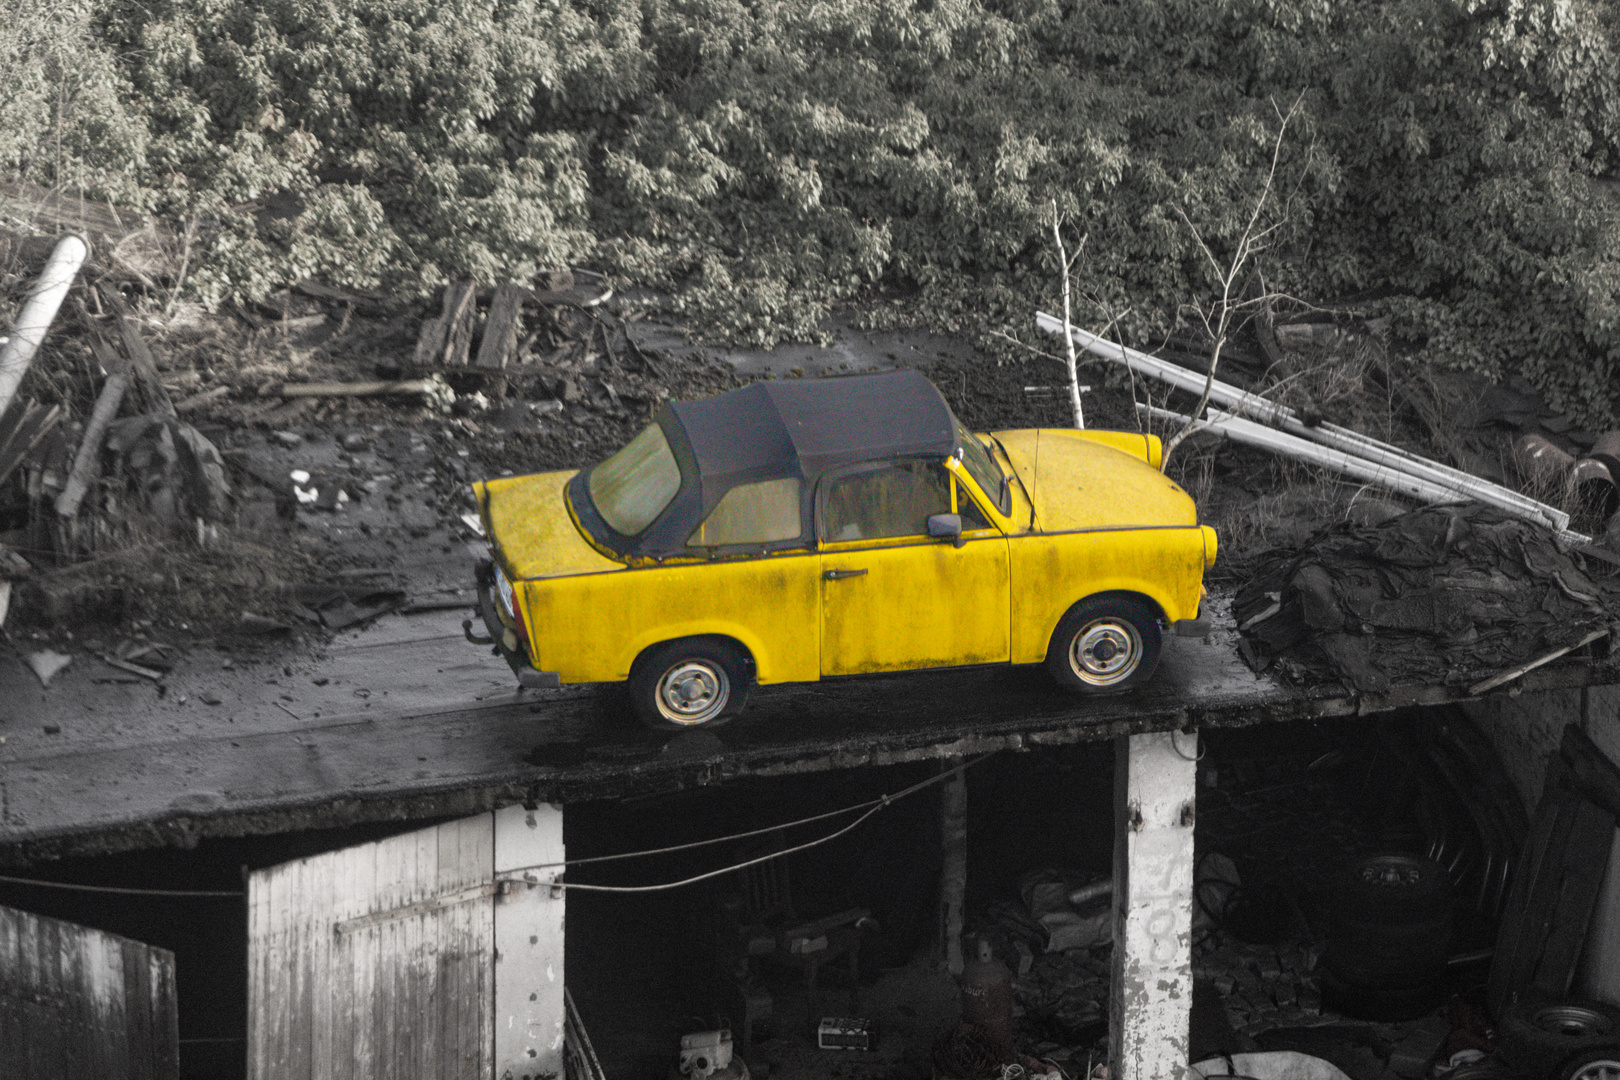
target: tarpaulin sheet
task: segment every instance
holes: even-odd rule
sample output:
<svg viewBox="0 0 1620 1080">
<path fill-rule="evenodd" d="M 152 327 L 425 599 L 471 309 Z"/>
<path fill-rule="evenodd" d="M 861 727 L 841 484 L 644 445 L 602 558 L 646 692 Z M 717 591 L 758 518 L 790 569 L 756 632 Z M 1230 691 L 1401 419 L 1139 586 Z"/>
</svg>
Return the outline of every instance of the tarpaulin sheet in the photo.
<svg viewBox="0 0 1620 1080">
<path fill-rule="evenodd" d="M 1550 531 L 1482 505 L 1421 508 L 1372 526 L 1340 524 L 1319 532 L 1301 547 L 1263 555 L 1254 578 L 1237 593 L 1233 606 L 1243 658 L 1258 671 L 1272 670 L 1300 684 L 1338 682 L 1357 693 L 1384 693 L 1394 683 L 1464 685 L 1573 644 L 1620 617 L 1620 583 L 1610 576 L 1614 567 L 1563 546 Z"/>
</svg>

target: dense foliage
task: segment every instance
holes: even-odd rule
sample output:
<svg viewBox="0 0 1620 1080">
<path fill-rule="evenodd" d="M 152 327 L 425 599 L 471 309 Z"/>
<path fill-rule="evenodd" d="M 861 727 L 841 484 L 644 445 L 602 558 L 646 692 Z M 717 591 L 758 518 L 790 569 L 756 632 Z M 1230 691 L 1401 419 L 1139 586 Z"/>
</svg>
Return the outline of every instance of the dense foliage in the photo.
<svg viewBox="0 0 1620 1080">
<path fill-rule="evenodd" d="M 1283 225 L 1257 269 L 1270 287 L 1319 298 L 1357 294 L 1436 360 L 1498 376 L 1519 369 L 1588 424 L 1613 422 L 1620 355 L 1620 203 L 1602 188 L 1620 162 L 1620 33 L 1611 7 L 1595 0 L 141 0 L 0 0 L 1 83 L 0 174 L 80 186 L 190 225 L 200 240 L 188 287 L 210 302 L 314 273 L 335 282 L 423 291 L 454 275 L 495 282 L 559 264 L 588 264 L 677 290 L 678 303 L 712 331 L 759 343 L 812 335 L 831 304 L 879 285 L 913 292 L 932 315 L 973 325 L 1019 324 L 1056 289 L 1049 209 L 1055 199 L 1075 237 L 1087 236 L 1082 288 L 1139 339 L 1167 328 L 1212 286 L 1196 237 L 1223 255 L 1244 226 L 1269 162 L 1280 110 L 1299 102 L 1266 221 Z"/>
</svg>

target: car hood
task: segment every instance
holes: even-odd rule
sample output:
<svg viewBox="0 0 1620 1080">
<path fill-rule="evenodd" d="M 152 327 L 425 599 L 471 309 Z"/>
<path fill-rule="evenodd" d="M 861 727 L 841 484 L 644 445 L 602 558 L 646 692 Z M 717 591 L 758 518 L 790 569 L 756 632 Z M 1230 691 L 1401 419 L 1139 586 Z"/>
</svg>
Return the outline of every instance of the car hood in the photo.
<svg viewBox="0 0 1620 1080">
<path fill-rule="evenodd" d="M 1193 499 L 1179 486 L 1141 459 L 1118 449 L 1087 440 L 1082 432 L 1064 429 L 1034 429 L 997 433 L 997 438 L 1035 505 L 1034 531 L 1049 532 L 1129 527 L 1196 527 L 1197 511 Z"/>
<path fill-rule="evenodd" d="M 488 537 L 506 571 L 514 580 L 575 575 L 623 569 L 623 564 L 600 553 L 581 533 L 567 507 L 564 492 L 573 470 L 496 479 L 473 484 L 473 489 Z"/>
</svg>

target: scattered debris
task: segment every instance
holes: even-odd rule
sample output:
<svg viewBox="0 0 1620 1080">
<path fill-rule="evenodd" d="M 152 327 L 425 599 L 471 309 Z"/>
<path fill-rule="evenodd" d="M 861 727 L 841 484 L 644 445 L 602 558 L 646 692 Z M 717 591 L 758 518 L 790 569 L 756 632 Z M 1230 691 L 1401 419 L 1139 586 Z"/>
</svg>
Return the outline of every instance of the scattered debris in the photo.
<svg viewBox="0 0 1620 1080">
<path fill-rule="evenodd" d="M 71 663 L 73 656 L 48 649 L 28 653 L 25 658 L 27 663 L 41 682 L 42 687 L 48 687 L 56 674 Z"/>
<path fill-rule="evenodd" d="M 1620 587 L 1588 576 L 1579 555 L 1560 546 L 1551 533 L 1489 507 L 1476 505 L 1462 508 L 1425 508 L 1366 528 L 1343 523 L 1320 532 L 1301 549 L 1272 552 L 1234 599 L 1233 611 L 1241 636 L 1240 653 L 1256 671 L 1276 670 L 1298 683 L 1338 681 L 1359 693 L 1385 693 L 1397 681 L 1463 685 L 1555 650 L 1576 648 L 1620 613 Z"/>
<path fill-rule="evenodd" d="M 109 653 L 103 653 L 99 656 L 105 663 L 114 668 L 134 674 L 153 681 L 160 681 L 165 677 L 166 672 L 125 660 Z"/>
</svg>

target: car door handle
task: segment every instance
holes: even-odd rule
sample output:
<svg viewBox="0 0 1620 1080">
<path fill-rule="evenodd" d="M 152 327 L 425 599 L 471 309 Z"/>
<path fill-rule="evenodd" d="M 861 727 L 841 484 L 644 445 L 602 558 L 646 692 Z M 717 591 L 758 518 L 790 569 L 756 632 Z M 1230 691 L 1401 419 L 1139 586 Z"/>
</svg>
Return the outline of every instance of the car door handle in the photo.
<svg viewBox="0 0 1620 1080">
<path fill-rule="evenodd" d="M 826 580 L 840 580 L 848 578 L 866 575 L 869 568 L 849 569 L 838 568 L 826 570 L 823 575 Z"/>
</svg>

